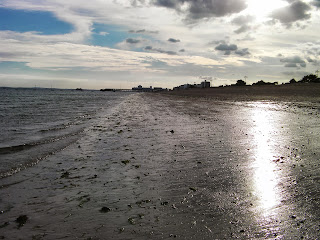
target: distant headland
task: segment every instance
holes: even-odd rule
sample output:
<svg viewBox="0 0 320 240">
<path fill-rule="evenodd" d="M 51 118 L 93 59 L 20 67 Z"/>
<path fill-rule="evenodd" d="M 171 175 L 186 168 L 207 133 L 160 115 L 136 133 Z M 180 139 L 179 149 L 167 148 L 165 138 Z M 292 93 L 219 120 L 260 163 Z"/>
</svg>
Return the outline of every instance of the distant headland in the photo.
<svg viewBox="0 0 320 240">
<path fill-rule="evenodd" d="M 279 84 L 276 82 L 271 83 L 269 82 L 259 81 L 251 85 L 247 85 L 245 81 L 239 79 L 235 84 L 216 87 L 207 87 L 203 88 L 193 85 L 185 84 L 175 88 L 170 94 L 179 96 L 198 97 L 213 98 L 219 100 L 243 101 L 258 100 L 270 100 L 293 101 L 320 101 L 320 79 L 315 75 L 311 74 L 303 77 L 299 82 L 292 78 L 288 83 Z"/>
</svg>

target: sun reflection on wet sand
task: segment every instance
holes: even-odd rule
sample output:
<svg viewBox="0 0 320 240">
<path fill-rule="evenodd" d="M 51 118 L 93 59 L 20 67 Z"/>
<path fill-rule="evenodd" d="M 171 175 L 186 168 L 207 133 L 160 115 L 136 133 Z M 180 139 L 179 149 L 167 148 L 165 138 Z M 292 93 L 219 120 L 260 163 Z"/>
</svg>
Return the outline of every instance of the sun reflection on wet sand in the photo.
<svg viewBox="0 0 320 240">
<path fill-rule="evenodd" d="M 274 158 L 274 145 L 272 137 L 272 132 L 276 131 L 275 127 L 272 121 L 273 116 L 273 112 L 267 109 L 262 105 L 265 103 L 259 103 L 256 107 L 252 109 L 252 117 L 253 123 L 252 130 L 254 137 L 255 144 L 254 155 L 255 159 L 254 166 L 254 188 L 255 194 L 259 200 L 260 206 L 264 213 L 264 215 L 269 215 L 273 209 L 280 201 L 280 197 L 277 193 L 276 189 L 279 179 L 279 177 L 275 171 L 275 166 L 272 161 Z"/>
</svg>

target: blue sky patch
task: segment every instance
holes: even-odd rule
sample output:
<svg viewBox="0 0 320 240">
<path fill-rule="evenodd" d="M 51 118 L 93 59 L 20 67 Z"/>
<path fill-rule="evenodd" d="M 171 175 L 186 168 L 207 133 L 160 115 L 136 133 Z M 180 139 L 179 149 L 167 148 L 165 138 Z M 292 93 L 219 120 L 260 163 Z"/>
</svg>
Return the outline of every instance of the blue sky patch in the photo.
<svg viewBox="0 0 320 240">
<path fill-rule="evenodd" d="M 119 26 L 102 24 L 95 23 L 94 25 L 93 23 L 93 33 L 92 38 L 90 43 L 93 45 L 107 47 L 115 47 L 115 45 L 126 40 L 126 39 L 130 38 L 134 39 L 141 38 L 153 40 L 151 36 L 139 33 L 132 33 L 127 29 Z M 137 48 L 136 51 L 143 51 L 143 48 Z"/>
<path fill-rule="evenodd" d="M 73 28 L 71 24 L 58 20 L 53 14 L 49 12 L 31 11 L 13 10 L 4 8 L 0 8 L 0 30 L 8 30 L 12 31 L 21 32 L 35 31 L 41 34 L 47 35 L 64 34 L 72 32 Z"/>
<path fill-rule="evenodd" d="M 23 70 L 25 71 L 30 69 L 26 64 L 25 62 L 18 62 L 2 61 L 4 62 L 0 62 L 0 68 L 1 72 L 3 72 L 7 70 Z"/>
<path fill-rule="evenodd" d="M 93 33 L 94 33 L 92 37 L 91 44 L 99 46 L 103 46 L 114 47 L 117 43 L 121 42 L 130 37 L 131 37 L 132 33 L 131 35 L 126 29 L 122 29 L 117 26 L 110 25 L 98 24 L 95 23 L 93 26 Z"/>
</svg>

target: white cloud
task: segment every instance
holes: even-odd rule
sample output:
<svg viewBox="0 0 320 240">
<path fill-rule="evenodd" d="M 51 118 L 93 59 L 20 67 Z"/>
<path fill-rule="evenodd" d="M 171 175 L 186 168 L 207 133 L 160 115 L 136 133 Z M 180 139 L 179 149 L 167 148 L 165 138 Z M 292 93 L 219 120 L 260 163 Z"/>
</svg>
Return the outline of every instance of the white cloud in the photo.
<svg viewBox="0 0 320 240">
<path fill-rule="evenodd" d="M 109 35 L 109 33 L 107 32 L 102 31 L 98 33 L 99 35 L 104 36 Z"/>
<path fill-rule="evenodd" d="M 145 77 L 152 78 L 161 72 L 161 77 L 170 79 L 187 77 L 181 72 L 171 71 L 173 67 L 194 66 L 197 71 L 207 71 L 219 75 L 218 69 L 223 69 L 225 75 L 218 78 L 222 79 L 233 78 L 228 72 L 232 71 L 244 76 L 248 72 L 255 76 L 263 75 L 263 69 L 273 67 L 276 76 L 280 76 L 282 71 L 286 71 L 285 65 L 295 64 L 291 62 L 280 62 L 273 64 L 260 60 L 274 57 L 281 53 L 285 56 L 300 56 L 304 59 L 308 59 L 306 54 L 310 54 L 315 63 L 320 61 L 320 57 L 318 53 L 319 45 L 309 46 L 305 43 L 319 39 L 318 27 L 320 22 L 320 11 L 316 11 L 316 7 L 310 8 L 312 0 L 303 2 L 298 0 L 289 2 L 282 1 L 278 8 L 275 0 L 261 5 L 269 7 L 262 7 L 254 0 L 202 1 L 198 3 L 194 1 L 183 1 L 137 0 L 133 1 L 121 0 L 108 1 L 104 0 L 48 0 L 44 1 L 32 0 L 2 0 L 1 7 L 34 11 L 50 11 L 59 19 L 73 25 L 73 31 L 67 34 L 53 35 L 42 35 L 35 32 L 29 32 L 21 33 L 9 31 L 0 31 L 0 61 L 8 61 L 25 62 L 28 67 L 38 69 L 63 73 L 67 69 L 71 71 L 78 68 L 83 69 L 93 74 L 103 73 L 130 72 L 145 74 Z M 96 35 L 107 37 L 112 37 L 112 33 L 104 30 L 94 33 L 93 28 L 95 23 L 120 26 L 124 32 L 132 35 L 114 45 L 117 49 L 89 45 L 89 40 Z M 272 17 L 282 24 L 267 24 L 265 21 L 268 16 L 266 10 L 273 11 Z M 295 65 L 313 72 L 316 66 L 305 62 Z M 265 15 L 263 19 L 254 14 L 256 9 Z M 220 49 L 214 50 L 219 44 L 213 45 L 207 44 L 214 41 L 220 42 Z M 239 34 L 248 33 L 251 35 L 239 38 Z M 186 18 L 192 20 L 192 24 L 186 24 Z M 117 74 L 115 80 L 124 80 Z M 219 7 L 224 11 L 216 12 Z M 163 63 L 161 67 L 154 63 Z M 245 1 L 250 6 L 246 9 Z M 301 21 L 300 26 L 294 24 Z M 291 29 L 285 28 L 291 24 Z"/>
<path fill-rule="evenodd" d="M 50 43 L 35 42 L 36 35 L 29 33 L 0 32 L 0 47 L 2 50 L 0 56 L 0 61 L 8 61 L 25 62 L 30 67 L 36 69 L 42 69 L 55 70 L 58 68 L 68 69 L 77 68 L 85 68 L 92 71 L 117 71 L 152 72 L 159 70 L 150 68 L 153 61 L 159 61 L 164 62 L 170 66 L 175 66 L 190 63 L 197 65 L 217 65 L 232 64 L 232 61 L 218 61 L 199 56 L 189 56 L 169 55 L 165 53 L 155 53 L 137 52 L 111 48 L 64 42 Z"/>
</svg>

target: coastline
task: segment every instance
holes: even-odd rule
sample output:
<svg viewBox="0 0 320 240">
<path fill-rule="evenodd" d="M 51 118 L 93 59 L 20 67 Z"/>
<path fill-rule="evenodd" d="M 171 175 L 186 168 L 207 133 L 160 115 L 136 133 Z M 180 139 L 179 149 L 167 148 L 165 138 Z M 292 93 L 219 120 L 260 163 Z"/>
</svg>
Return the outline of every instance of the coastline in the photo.
<svg viewBox="0 0 320 240">
<path fill-rule="evenodd" d="M 223 100 L 246 101 L 265 100 L 286 101 L 290 101 L 294 102 L 301 101 L 320 101 L 320 84 L 314 83 L 297 83 L 295 84 L 274 85 L 260 86 L 238 86 L 218 87 L 214 87 L 206 89 L 186 89 L 171 91 L 168 94 L 172 95 L 194 97 L 200 97 L 209 98 L 217 100 Z"/>
</svg>

